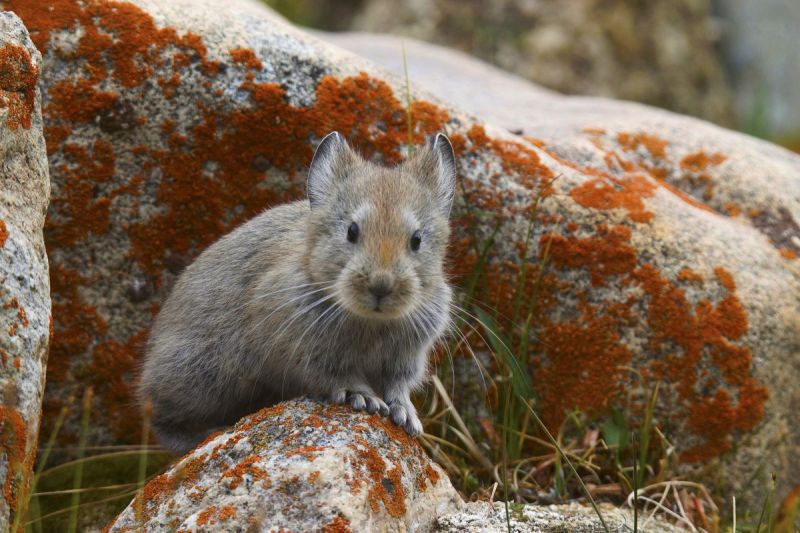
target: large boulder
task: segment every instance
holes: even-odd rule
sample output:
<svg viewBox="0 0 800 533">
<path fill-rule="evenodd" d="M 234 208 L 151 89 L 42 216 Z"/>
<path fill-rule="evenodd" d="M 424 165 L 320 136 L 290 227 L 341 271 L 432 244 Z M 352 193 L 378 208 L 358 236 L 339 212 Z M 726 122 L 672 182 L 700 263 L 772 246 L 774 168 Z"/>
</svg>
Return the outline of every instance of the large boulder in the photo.
<svg viewBox="0 0 800 533">
<path fill-rule="evenodd" d="M 612 97 L 654 105 L 727 125 L 735 124 L 731 92 L 717 51 L 721 24 L 713 17 L 711 0 L 660 0 L 639 3 L 622 0 L 599 2 L 592 0 L 490 0 L 467 2 L 460 0 L 435 0 L 397 3 L 390 0 L 369 0 L 363 2 L 352 23 L 352 30 L 403 35 L 463 50 L 539 84 L 565 93 Z"/>
<path fill-rule="evenodd" d="M 279 404 L 244 418 L 230 431 L 212 436 L 163 474 L 148 483 L 122 514 L 107 528 L 108 532 L 133 531 L 319 531 L 342 533 L 352 531 L 429 531 L 437 517 L 458 511 L 462 505 L 460 497 L 441 468 L 430 460 L 417 442 L 385 418 L 355 412 L 347 408 L 301 400 Z"/>
<path fill-rule="evenodd" d="M 769 144 L 695 120 L 641 106 L 599 99 L 562 97 L 480 68 L 460 71 L 433 64 L 453 78 L 439 87 L 470 86 L 491 112 L 477 119 L 423 91 L 412 94 L 412 142 L 438 130 L 447 130 L 455 146 L 463 185 L 454 215 L 453 277 L 463 282 L 481 261 L 479 250 L 497 227 L 477 296 L 504 316 L 513 316 L 515 286 L 521 285 L 523 302 L 532 303 L 532 341 L 520 360 L 528 367 L 545 422 L 556 430 L 571 409 L 600 417 L 615 405 L 640 413 L 648 391 L 661 382 L 656 418 L 686 464 L 713 465 L 714 482 L 736 491 L 758 471 L 781 471 L 782 489 L 800 474 L 800 391 L 794 385 L 800 376 L 798 317 L 800 313 L 800 157 Z M 43 91 L 54 196 L 46 227 L 54 296 L 55 336 L 49 368 L 48 407 L 54 412 L 77 386 L 95 385 L 94 436 L 100 441 L 136 440 L 139 424 L 131 394 L 147 328 L 177 273 L 213 240 L 267 206 L 301 196 L 313 142 L 336 128 L 368 156 L 391 164 L 402 159 L 408 137 L 403 81 L 366 61 L 294 29 L 265 8 L 245 0 L 230 0 L 222 11 L 214 1 L 0 0 L 24 19 L 44 56 Z M 518 284 L 522 264 L 545 267 L 541 277 Z M 514 133 L 491 124 L 495 117 L 516 118 Z M 64 439 L 77 435 L 75 420 L 67 422 Z M 496 85 L 516 88 L 517 95 L 494 93 Z M 536 229 L 526 245 L 531 217 Z"/>
<path fill-rule="evenodd" d="M 12 13 L 0 12 L 0 395 L 0 487 L 0 531 L 9 531 L 24 513 L 31 472 L 36 453 L 48 350 L 50 323 L 50 292 L 47 259 L 42 232 L 50 191 L 45 145 L 42 131 L 41 100 L 37 85 L 42 60 L 21 21 Z"/>
</svg>

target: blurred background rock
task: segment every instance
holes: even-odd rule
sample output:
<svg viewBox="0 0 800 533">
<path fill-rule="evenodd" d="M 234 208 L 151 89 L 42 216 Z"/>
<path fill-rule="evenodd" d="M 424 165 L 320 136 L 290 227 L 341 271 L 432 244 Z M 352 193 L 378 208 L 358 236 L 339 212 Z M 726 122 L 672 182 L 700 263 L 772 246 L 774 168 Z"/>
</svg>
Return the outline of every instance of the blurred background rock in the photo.
<svg viewBox="0 0 800 533">
<path fill-rule="evenodd" d="M 698 117 L 800 149 L 800 41 L 795 33 L 800 24 L 800 0 L 408 0 L 264 0 L 297 24 L 329 31 L 369 31 L 403 35 L 460 49 L 551 89 L 570 94 L 604 96 L 636 101 Z"/>
</svg>

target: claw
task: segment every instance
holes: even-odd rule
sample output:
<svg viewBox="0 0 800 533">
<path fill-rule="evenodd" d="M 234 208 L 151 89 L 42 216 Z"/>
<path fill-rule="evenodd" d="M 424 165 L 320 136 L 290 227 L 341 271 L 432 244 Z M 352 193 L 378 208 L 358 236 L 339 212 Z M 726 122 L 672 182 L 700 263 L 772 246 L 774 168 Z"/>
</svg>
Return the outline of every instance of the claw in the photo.
<svg viewBox="0 0 800 533">
<path fill-rule="evenodd" d="M 390 407 L 390 414 L 393 422 L 400 426 L 404 426 L 407 418 L 406 408 L 399 404 L 395 404 Z"/>
<path fill-rule="evenodd" d="M 366 406 L 366 403 L 363 395 L 359 393 L 352 393 L 350 396 L 350 404 L 354 410 L 364 410 Z"/>
<path fill-rule="evenodd" d="M 370 396 L 366 396 L 366 411 L 371 414 L 376 413 L 380 408 L 379 401 L 376 397 Z"/>
<path fill-rule="evenodd" d="M 421 423 L 416 415 L 411 415 L 403 426 L 405 430 L 410 436 L 415 437 L 419 435 L 423 432 L 423 428 Z"/>
<path fill-rule="evenodd" d="M 413 405 L 409 401 L 405 402 L 401 400 L 390 401 L 388 406 L 390 410 L 390 416 L 393 422 L 403 428 L 410 436 L 414 437 L 420 435 L 424 430 Z"/>
</svg>

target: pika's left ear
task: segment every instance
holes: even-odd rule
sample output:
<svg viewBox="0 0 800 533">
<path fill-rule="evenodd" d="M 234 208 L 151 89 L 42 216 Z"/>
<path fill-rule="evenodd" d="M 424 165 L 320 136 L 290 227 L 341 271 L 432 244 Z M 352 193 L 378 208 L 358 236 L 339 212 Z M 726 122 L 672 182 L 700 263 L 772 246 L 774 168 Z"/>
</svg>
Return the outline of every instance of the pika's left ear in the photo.
<svg viewBox="0 0 800 533">
<path fill-rule="evenodd" d="M 439 133 L 429 140 L 428 147 L 435 160 L 435 190 L 440 205 L 444 214 L 449 216 L 454 196 L 456 183 L 456 163 L 452 144 L 446 135 Z"/>
</svg>

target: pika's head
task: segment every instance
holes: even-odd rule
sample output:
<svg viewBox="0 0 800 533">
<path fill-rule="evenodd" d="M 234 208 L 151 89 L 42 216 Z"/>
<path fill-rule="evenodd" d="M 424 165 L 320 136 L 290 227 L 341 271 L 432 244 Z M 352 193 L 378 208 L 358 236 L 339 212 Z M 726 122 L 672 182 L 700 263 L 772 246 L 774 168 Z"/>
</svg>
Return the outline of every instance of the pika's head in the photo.
<svg viewBox="0 0 800 533">
<path fill-rule="evenodd" d="M 410 158 L 394 168 L 386 168 L 365 160 L 350 148 L 340 133 L 334 132 L 324 138 L 314 155 L 308 175 L 307 191 L 311 209 L 307 262 L 313 281 L 326 284 L 337 303 L 355 315 L 372 320 L 389 320 L 404 317 L 438 296 L 446 285 L 443 270 L 443 263 L 449 236 L 449 217 L 456 181 L 455 160 L 451 143 L 445 135 L 437 134 L 423 147 L 418 147 Z"/>
</svg>

